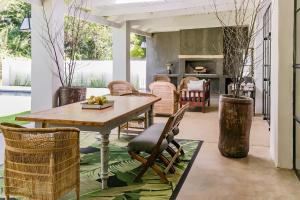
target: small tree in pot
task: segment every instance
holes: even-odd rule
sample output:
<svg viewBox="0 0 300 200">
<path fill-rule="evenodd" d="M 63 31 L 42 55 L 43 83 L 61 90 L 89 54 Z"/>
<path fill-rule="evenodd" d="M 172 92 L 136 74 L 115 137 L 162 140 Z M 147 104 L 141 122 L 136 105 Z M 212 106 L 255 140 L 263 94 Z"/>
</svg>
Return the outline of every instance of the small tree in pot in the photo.
<svg viewBox="0 0 300 200">
<path fill-rule="evenodd" d="M 242 96 L 241 87 L 243 81 L 247 60 L 251 53 L 251 47 L 253 46 L 255 37 L 258 31 L 258 16 L 261 10 L 264 6 L 265 0 L 232 0 L 235 10 L 229 15 L 224 16 L 222 12 L 218 12 L 218 9 L 215 3 L 215 13 L 224 31 L 224 68 L 227 74 L 232 78 L 233 86 L 233 94 L 229 95 L 221 95 L 219 102 L 219 125 L 220 129 L 219 144 L 218 146 L 221 154 L 227 157 L 238 158 L 247 157 L 249 150 L 249 139 L 252 122 L 253 112 L 253 99 Z M 227 24 L 231 21 L 231 27 Z"/>
<path fill-rule="evenodd" d="M 65 1 L 68 7 L 68 13 L 64 25 L 64 29 L 59 27 L 57 32 L 53 34 L 51 28 L 51 24 L 54 23 L 51 16 L 47 16 L 44 4 L 44 0 L 41 0 L 42 5 L 43 9 L 43 17 L 46 24 L 46 30 L 43 31 L 47 34 L 41 35 L 43 43 L 54 63 L 56 68 L 55 74 L 58 76 L 61 86 L 58 92 L 58 98 L 60 106 L 82 101 L 86 99 L 86 87 L 77 87 L 73 86 L 74 75 L 76 70 L 78 57 L 80 49 L 80 45 L 85 32 L 84 31 L 87 24 L 86 19 L 89 12 L 85 9 L 87 1 L 83 0 L 75 0 L 70 3 L 67 1 Z M 60 61 L 61 56 L 65 60 L 61 63 Z M 60 44 L 64 44 L 63 46 Z"/>
</svg>

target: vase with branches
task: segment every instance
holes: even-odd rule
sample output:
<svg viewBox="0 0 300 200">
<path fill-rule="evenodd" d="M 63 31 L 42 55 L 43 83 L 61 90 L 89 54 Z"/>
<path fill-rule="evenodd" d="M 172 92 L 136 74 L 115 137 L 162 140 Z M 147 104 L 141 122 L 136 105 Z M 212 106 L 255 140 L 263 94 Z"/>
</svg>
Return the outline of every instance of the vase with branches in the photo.
<svg viewBox="0 0 300 200">
<path fill-rule="evenodd" d="M 44 2 L 45 1 L 41 0 L 43 11 L 43 19 L 45 22 L 45 27 L 44 34 L 41 34 L 42 41 L 47 51 L 52 59 L 55 66 L 55 71 L 52 72 L 59 78 L 61 86 L 59 90 L 59 104 L 60 106 L 76 102 L 86 100 L 86 88 L 82 87 L 77 87 L 73 86 L 74 78 L 75 73 L 77 65 L 77 61 L 79 58 L 80 46 L 85 33 L 85 29 L 87 25 L 88 9 L 86 9 L 87 5 L 87 1 L 83 0 L 74 0 L 69 2 L 65 1 L 67 8 L 67 16 L 64 18 L 69 18 L 65 22 L 63 27 L 58 27 L 56 32 L 52 30 L 51 24 L 55 24 L 55 20 L 54 22 L 51 13 L 48 17 L 45 7 Z M 63 57 L 63 62 L 59 61 Z"/>
<path fill-rule="evenodd" d="M 253 99 L 243 96 L 242 87 L 241 87 L 245 77 L 245 67 L 248 63 L 248 59 L 252 54 L 255 39 L 260 31 L 258 18 L 266 2 L 265 0 L 232 0 L 232 4 L 234 8 L 230 14 L 218 11 L 218 6 L 214 2 L 215 14 L 223 29 L 224 37 L 224 70 L 229 77 L 231 78 L 233 87 L 232 95 L 221 95 L 219 102 L 219 126 L 220 128 L 219 147 L 221 154 L 227 157 L 240 158 L 248 155 L 249 147 L 249 139 L 252 122 L 253 112 Z"/>
</svg>

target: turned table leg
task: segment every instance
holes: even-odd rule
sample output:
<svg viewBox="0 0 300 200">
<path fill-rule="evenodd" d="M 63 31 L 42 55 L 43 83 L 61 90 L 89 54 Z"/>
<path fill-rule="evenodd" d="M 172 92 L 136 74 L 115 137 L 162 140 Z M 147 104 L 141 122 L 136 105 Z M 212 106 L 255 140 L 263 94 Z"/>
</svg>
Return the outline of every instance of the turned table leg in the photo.
<svg viewBox="0 0 300 200">
<path fill-rule="evenodd" d="M 102 182 L 101 184 L 101 188 L 104 189 L 105 189 L 108 187 L 107 183 L 109 176 L 108 166 L 109 160 L 109 138 L 110 130 L 105 130 L 100 132 L 101 136 L 101 177 L 100 177 Z"/>
</svg>

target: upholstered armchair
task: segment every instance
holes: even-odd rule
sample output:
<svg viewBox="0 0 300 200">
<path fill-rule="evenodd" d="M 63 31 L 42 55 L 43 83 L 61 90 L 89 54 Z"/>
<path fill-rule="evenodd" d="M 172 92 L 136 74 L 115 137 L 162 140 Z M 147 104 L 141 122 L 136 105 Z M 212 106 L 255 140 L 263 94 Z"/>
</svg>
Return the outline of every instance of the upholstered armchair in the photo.
<svg viewBox="0 0 300 200">
<path fill-rule="evenodd" d="M 74 128 L 52 128 L 46 129 L 42 128 L 36 129 L 25 128 L 17 125 L 2 123 L 0 128 L 4 136 L 5 142 L 4 180 L 4 192 L 7 200 L 12 195 L 25 197 L 29 199 L 44 200 L 54 200 L 58 199 L 74 189 L 76 190 L 77 199 L 79 200 L 80 182 L 80 169 L 79 136 L 79 130 Z"/>
<path fill-rule="evenodd" d="M 199 79 L 195 77 L 186 77 L 182 79 L 178 87 L 178 92 L 182 91 L 183 89 L 187 89 L 188 87 L 188 83 L 191 81 L 199 81 Z"/>
<path fill-rule="evenodd" d="M 156 96 L 161 98 L 161 101 L 157 102 L 154 106 L 154 114 L 165 115 L 171 115 L 177 112 L 178 108 L 178 102 L 179 96 L 175 86 L 171 83 L 167 82 L 162 82 L 158 81 L 150 84 L 149 87 L 151 91 L 152 94 Z"/>
<path fill-rule="evenodd" d="M 187 77 L 183 79 L 182 79 L 180 84 L 178 88 L 179 96 L 180 94 L 179 101 L 180 107 L 181 107 L 186 104 L 188 104 L 191 106 L 200 106 L 202 109 L 203 114 L 205 111 L 205 105 L 210 106 L 210 81 L 204 81 L 201 85 L 201 87 L 193 88 L 192 89 L 188 87 L 190 82 L 193 81 L 200 81 L 198 78 L 194 77 Z"/>
</svg>

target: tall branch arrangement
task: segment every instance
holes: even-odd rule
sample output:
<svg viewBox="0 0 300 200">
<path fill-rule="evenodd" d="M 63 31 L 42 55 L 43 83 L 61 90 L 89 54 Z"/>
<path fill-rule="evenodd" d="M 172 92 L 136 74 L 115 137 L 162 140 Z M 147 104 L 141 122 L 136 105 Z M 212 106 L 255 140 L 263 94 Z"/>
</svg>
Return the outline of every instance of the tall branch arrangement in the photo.
<svg viewBox="0 0 300 200">
<path fill-rule="evenodd" d="M 63 88 L 64 87 L 71 87 L 73 83 L 75 71 L 77 65 L 76 61 L 78 57 L 80 49 L 80 45 L 85 32 L 84 31 L 86 27 L 88 14 L 86 7 L 86 0 L 75 0 L 71 1 L 68 5 L 68 10 L 67 17 L 71 19 L 65 20 L 64 27 L 56 27 L 55 31 L 52 29 L 56 22 L 53 19 L 52 13 L 48 16 L 45 8 L 44 1 L 42 0 L 43 14 L 43 18 L 46 24 L 46 27 L 44 31 L 46 34 L 41 35 L 43 43 L 54 63 L 56 68 L 56 72 L 54 72 L 58 77 Z M 63 58 L 63 64 L 60 60 L 60 58 Z"/>
<path fill-rule="evenodd" d="M 232 77 L 232 79 L 235 89 L 233 94 L 235 98 L 240 98 L 240 89 L 243 79 L 245 69 L 245 65 L 247 65 L 248 59 L 251 55 L 254 43 L 255 37 L 259 30 L 257 20 L 258 22 L 258 16 L 265 4 L 265 0 L 232 0 L 234 7 L 233 13 L 229 16 L 228 15 L 224 16 L 222 12 L 218 11 L 216 3 L 214 1 L 215 14 L 223 29 L 224 33 L 224 51 L 225 57 L 224 68 L 228 75 Z"/>
</svg>

